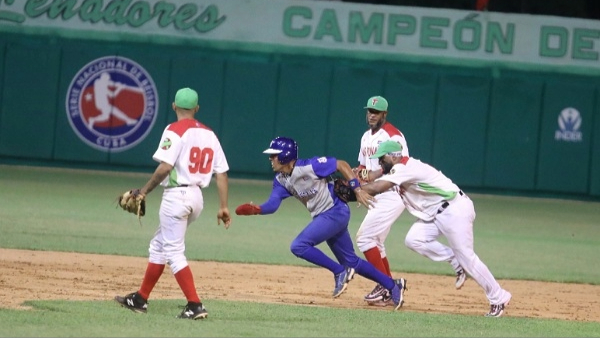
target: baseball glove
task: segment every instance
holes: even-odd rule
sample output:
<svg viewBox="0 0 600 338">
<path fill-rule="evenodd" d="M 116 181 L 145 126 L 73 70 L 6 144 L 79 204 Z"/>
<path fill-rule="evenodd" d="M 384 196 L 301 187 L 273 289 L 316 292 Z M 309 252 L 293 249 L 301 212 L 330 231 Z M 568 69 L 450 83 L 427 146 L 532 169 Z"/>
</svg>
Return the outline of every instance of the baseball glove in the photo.
<svg viewBox="0 0 600 338">
<path fill-rule="evenodd" d="M 343 201 L 347 203 L 357 201 L 356 195 L 345 179 L 341 178 L 338 178 L 334 180 L 334 193 Z"/>
<path fill-rule="evenodd" d="M 369 182 L 369 170 L 361 166 L 361 167 L 352 168 L 352 170 L 359 180 L 361 184 L 365 184 Z"/>
<path fill-rule="evenodd" d="M 250 203 L 246 203 L 238 206 L 235 211 L 237 215 L 257 215 L 261 213 L 261 206 Z"/>
<path fill-rule="evenodd" d="M 139 189 L 133 189 L 125 192 L 118 197 L 118 205 L 124 210 L 130 213 L 132 213 L 138 216 L 138 219 L 145 215 L 146 204 L 145 199 L 145 195 L 141 194 Z"/>
</svg>

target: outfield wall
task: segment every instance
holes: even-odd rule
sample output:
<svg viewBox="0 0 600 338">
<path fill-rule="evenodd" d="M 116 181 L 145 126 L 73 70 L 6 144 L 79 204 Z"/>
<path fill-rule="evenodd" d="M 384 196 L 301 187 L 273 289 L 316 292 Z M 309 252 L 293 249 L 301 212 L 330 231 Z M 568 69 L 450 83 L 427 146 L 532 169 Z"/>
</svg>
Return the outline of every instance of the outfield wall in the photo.
<svg viewBox="0 0 600 338">
<path fill-rule="evenodd" d="M 135 37 L 98 38 L 98 33 L 75 33 L 64 27 L 46 34 L 39 27 L 0 26 L 0 158 L 10 159 L 150 169 L 156 165 L 150 158 L 158 145 L 163 128 L 175 118 L 170 106 L 175 90 L 186 85 L 199 90 L 201 108 L 198 118 L 217 133 L 228 156 L 232 176 L 271 177 L 270 166 L 262 151 L 274 136 L 283 135 L 295 138 L 300 143 L 300 156 L 332 155 L 355 164 L 361 135 L 366 127 L 363 106 L 371 95 L 381 94 L 390 100 L 389 120 L 401 129 L 407 138 L 411 155 L 434 165 L 463 187 L 546 193 L 563 193 L 600 197 L 600 104 L 598 89 L 597 65 L 590 66 L 588 75 L 581 61 L 596 55 L 590 48 L 583 54 L 581 47 L 572 72 L 565 60 L 558 65 L 516 65 L 482 57 L 472 62 L 455 56 L 453 60 L 435 56 L 393 58 L 383 45 L 381 59 L 374 55 L 355 57 L 352 50 L 302 53 L 297 49 L 269 47 L 237 48 L 234 42 L 223 45 L 192 43 L 188 40 L 158 41 L 150 33 L 146 42 L 138 31 Z M 89 101 L 94 80 L 103 71 L 110 73 L 113 80 L 129 85 L 112 103 L 134 116 L 140 122 L 132 127 L 115 117 L 88 127 L 89 117 L 100 113 Z M 301 3 L 310 8 L 322 10 L 323 3 L 309 1 L 284 1 L 283 12 Z M 341 12 L 356 9 L 358 5 L 328 4 Z M 388 6 L 367 6 L 367 13 L 389 10 Z M 593 24 L 586 21 L 588 32 L 595 32 Z M 427 9 L 402 9 L 419 14 Z M 265 5 L 259 1 L 248 1 L 257 5 Z"/>
</svg>

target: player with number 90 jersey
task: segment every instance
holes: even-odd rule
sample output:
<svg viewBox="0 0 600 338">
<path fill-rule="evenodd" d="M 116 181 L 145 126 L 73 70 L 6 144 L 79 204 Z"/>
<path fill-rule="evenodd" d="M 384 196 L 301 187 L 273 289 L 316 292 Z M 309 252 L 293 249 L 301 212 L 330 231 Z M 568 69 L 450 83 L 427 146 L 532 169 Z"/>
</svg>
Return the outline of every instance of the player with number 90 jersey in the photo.
<svg viewBox="0 0 600 338">
<path fill-rule="evenodd" d="M 125 296 L 116 296 L 115 301 L 132 311 L 146 313 L 148 306 L 148 300 L 154 287 L 162 275 L 166 265 L 168 265 L 187 301 L 186 305 L 178 318 L 191 319 L 204 319 L 208 314 L 196 290 L 193 274 L 185 254 L 185 236 L 189 227 L 202 213 L 204 206 L 204 197 L 201 188 L 208 187 L 214 174 L 219 200 L 219 207 L 217 213 L 217 225 L 223 222 L 225 229 L 229 228 L 231 221 L 228 205 L 228 165 L 223 150 L 215 133 L 194 118 L 199 109 L 197 92 L 188 87 L 179 89 L 176 93 L 172 108 L 177 117 L 177 122 L 170 124 L 164 129 L 160 143 L 152 158 L 159 163 L 152 176 L 140 190 L 141 194 L 146 195 L 160 184 L 164 187 L 158 215 L 159 219 L 158 228 L 150 241 L 148 262 L 142 283 L 138 290 Z"/>
<path fill-rule="evenodd" d="M 163 132 L 161 144 L 153 156 L 154 160 L 158 162 L 163 161 L 173 166 L 172 173 L 160 184 L 165 187 L 188 186 L 199 186 L 204 189 L 209 186 L 213 173 L 222 173 L 230 170 L 220 143 L 214 132 L 203 124 L 194 119 L 183 119 L 167 126 Z"/>
</svg>

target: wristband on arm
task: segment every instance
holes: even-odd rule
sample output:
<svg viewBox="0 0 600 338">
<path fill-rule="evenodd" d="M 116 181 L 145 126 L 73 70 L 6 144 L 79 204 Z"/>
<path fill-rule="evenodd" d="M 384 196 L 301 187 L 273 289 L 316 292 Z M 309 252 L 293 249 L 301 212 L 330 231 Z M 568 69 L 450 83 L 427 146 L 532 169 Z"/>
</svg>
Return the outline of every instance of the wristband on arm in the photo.
<svg viewBox="0 0 600 338">
<path fill-rule="evenodd" d="M 350 180 L 349 179 L 348 183 L 352 190 L 355 190 L 361 186 L 359 180 L 356 178 L 354 178 Z"/>
</svg>

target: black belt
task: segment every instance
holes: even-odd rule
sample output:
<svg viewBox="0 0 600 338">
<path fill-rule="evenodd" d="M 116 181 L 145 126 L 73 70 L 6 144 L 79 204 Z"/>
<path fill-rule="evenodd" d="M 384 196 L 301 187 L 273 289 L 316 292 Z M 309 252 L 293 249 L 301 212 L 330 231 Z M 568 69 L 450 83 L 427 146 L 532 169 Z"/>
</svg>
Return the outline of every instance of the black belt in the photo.
<svg viewBox="0 0 600 338">
<path fill-rule="evenodd" d="M 437 214 L 439 214 L 443 212 L 449 205 L 449 203 L 448 201 L 444 201 L 444 202 L 438 210 Z M 458 190 L 460 191 L 458 192 L 460 196 L 464 196 L 464 192 L 463 194 L 462 190 Z"/>
<path fill-rule="evenodd" d="M 187 187 L 201 187 L 197 185 L 181 184 L 180 185 L 169 187 L 166 188 L 172 188 Z"/>
</svg>

